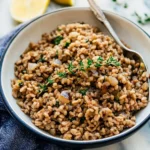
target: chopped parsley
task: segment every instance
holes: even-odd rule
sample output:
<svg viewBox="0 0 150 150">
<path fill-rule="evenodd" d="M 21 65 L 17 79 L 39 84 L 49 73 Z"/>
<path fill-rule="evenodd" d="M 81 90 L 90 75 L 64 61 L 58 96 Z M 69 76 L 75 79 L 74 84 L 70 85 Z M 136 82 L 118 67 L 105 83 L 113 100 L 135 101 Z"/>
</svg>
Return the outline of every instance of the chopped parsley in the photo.
<svg viewBox="0 0 150 150">
<path fill-rule="evenodd" d="M 92 66 L 93 60 L 89 59 L 88 59 L 87 64 L 87 68 L 90 68 L 91 64 Z"/>
<path fill-rule="evenodd" d="M 53 84 L 54 82 L 54 80 L 53 80 L 49 77 L 47 81 L 47 84 Z"/>
<path fill-rule="evenodd" d="M 103 58 L 99 56 L 95 65 L 95 67 L 99 68 L 100 67 L 103 65 L 101 64 L 103 60 Z"/>
<path fill-rule="evenodd" d="M 95 67 L 98 68 L 102 66 L 101 64 L 96 62 Z"/>
<path fill-rule="evenodd" d="M 66 76 L 68 75 L 64 72 L 61 72 L 57 73 L 59 77 L 64 78 L 68 77 Z"/>
<path fill-rule="evenodd" d="M 88 89 L 82 89 L 78 91 L 80 92 L 78 93 L 82 94 L 82 96 L 86 95 L 86 91 L 87 93 Z"/>
<path fill-rule="evenodd" d="M 102 62 L 103 60 L 103 58 L 99 56 L 97 60 L 97 61 Z"/>
<path fill-rule="evenodd" d="M 59 36 L 55 37 L 52 41 L 52 43 L 55 45 L 59 45 L 61 41 L 62 39 L 63 41 L 63 37 L 62 36 Z"/>
<path fill-rule="evenodd" d="M 38 63 L 41 62 L 46 62 L 45 58 L 44 58 L 42 54 L 40 58 L 38 61 Z"/>
<path fill-rule="evenodd" d="M 64 48 L 68 48 L 68 47 L 71 43 L 70 42 L 66 42 L 64 46 Z"/>
<path fill-rule="evenodd" d="M 120 66 L 120 62 L 118 62 L 115 58 L 111 56 L 109 59 L 107 59 L 106 63 L 107 65 Z"/>
<path fill-rule="evenodd" d="M 83 62 L 81 61 L 79 62 L 80 68 L 79 70 L 81 71 L 85 71 Z"/>
<path fill-rule="evenodd" d="M 39 87 L 40 87 L 39 92 L 41 94 L 47 91 L 47 86 L 45 84 L 43 85 L 40 84 Z"/>
<path fill-rule="evenodd" d="M 72 62 L 68 65 L 68 69 L 70 73 L 74 74 L 76 73 L 72 70 L 75 68 L 72 63 Z"/>
</svg>

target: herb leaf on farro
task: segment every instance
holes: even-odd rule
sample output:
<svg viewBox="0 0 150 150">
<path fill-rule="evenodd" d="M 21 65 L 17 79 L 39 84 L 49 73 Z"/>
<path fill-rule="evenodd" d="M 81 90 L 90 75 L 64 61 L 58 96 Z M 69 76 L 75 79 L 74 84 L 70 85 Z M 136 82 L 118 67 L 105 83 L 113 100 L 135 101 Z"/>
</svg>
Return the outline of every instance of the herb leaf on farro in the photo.
<svg viewBox="0 0 150 150">
<path fill-rule="evenodd" d="M 58 72 L 58 74 L 57 72 L 58 76 L 62 78 L 66 78 L 67 76 L 68 75 L 64 72 Z"/>
<path fill-rule="evenodd" d="M 55 37 L 52 41 L 52 43 L 55 45 L 59 45 L 61 41 L 62 39 L 63 41 L 63 37 L 62 36 L 59 36 Z"/>
</svg>

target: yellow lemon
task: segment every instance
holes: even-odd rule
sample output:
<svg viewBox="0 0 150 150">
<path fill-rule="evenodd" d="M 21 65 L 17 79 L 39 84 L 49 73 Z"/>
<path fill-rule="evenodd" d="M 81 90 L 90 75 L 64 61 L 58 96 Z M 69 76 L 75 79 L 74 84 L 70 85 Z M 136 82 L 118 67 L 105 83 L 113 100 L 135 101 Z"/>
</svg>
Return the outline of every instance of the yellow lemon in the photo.
<svg viewBox="0 0 150 150">
<path fill-rule="evenodd" d="M 72 6 L 74 5 L 74 0 L 54 0 L 55 2 L 59 4 Z"/>
<path fill-rule="evenodd" d="M 11 8 L 10 9 L 11 15 L 15 20 L 20 22 L 24 22 L 38 16 L 43 14 L 46 10 L 50 2 L 50 0 L 12 0 L 11 4 Z"/>
</svg>

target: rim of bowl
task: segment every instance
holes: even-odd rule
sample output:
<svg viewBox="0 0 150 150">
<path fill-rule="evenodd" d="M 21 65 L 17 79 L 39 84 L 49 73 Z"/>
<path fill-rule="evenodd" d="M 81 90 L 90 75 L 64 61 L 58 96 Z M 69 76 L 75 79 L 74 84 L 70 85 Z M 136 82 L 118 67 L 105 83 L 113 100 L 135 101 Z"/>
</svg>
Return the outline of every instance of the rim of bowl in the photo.
<svg viewBox="0 0 150 150">
<path fill-rule="evenodd" d="M 46 135 L 39 132 L 35 130 L 23 120 L 16 114 L 8 103 L 3 91 L 2 86 L 2 81 L 1 83 L 3 61 L 6 53 L 14 40 L 22 30 L 24 30 L 27 26 L 31 24 L 35 21 L 41 18 L 58 12 L 70 10 L 88 10 L 89 12 L 90 8 L 88 7 L 66 7 L 68 8 L 63 8 L 56 10 L 52 12 L 49 12 L 32 20 L 24 25 L 25 26 L 21 27 L 20 28 L 10 40 L 10 41 L 6 48 L 2 53 L 0 63 L 0 93 L 5 106 L 9 113 L 20 123 L 34 133 L 39 136 L 45 138 L 43 139 L 52 140 L 50 141 L 54 140 L 61 143 L 71 144 L 78 145 L 83 145 L 83 146 L 87 144 L 100 144 L 109 143 L 113 143 L 122 139 L 123 139 L 128 136 L 135 132 L 140 128 L 149 120 L 150 116 L 150 114 L 146 117 L 143 120 L 140 124 L 136 125 L 128 131 L 122 133 L 114 136 L 102 139 L 93 140 L 85 141 L 67 140 L 63 139 L 50 135 Z M 120 18 L 122 18 L 129 23 L 134 25 L 134 27 L 135 27 L 145 34 L 148 37 L 150 37 L 150 35 L 144 31 L 141 27 L 130 20 L 120 15 L 110 11 L 104 10 L 103 11 L 107 14 L 108 14 L 116 16 Z"/>
</svg>

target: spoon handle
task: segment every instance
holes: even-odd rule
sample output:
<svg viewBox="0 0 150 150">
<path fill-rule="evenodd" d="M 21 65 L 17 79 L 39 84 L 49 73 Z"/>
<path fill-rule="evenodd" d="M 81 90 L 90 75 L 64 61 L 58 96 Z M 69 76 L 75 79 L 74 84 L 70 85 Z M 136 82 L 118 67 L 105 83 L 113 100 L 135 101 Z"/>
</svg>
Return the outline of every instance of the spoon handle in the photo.
<svg viewBox="0 0 150 150">
<path fill-rule="evenodd" d="M 99 20 L 104 23 L 104 24 L 112 36 L 119 45 L 123 48 L 127 49 L 128 48 L 123 45 L 125 44 L 123 44 L 114 30 L 105 16 L 103 12 L 96 2 L 94 1 L 96 0 L 88 0 L 91 10 L 93 11 L 97 18 Z"/>
</svg>

